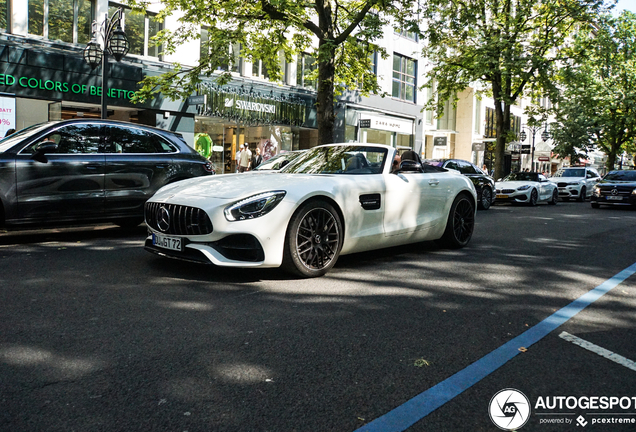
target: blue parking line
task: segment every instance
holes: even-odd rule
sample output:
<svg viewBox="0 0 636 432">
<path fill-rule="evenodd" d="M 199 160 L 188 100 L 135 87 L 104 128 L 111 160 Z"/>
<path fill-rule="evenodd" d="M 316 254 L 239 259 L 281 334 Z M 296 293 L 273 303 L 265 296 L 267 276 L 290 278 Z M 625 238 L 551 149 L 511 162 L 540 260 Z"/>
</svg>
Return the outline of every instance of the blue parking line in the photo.
<svg viewBox="0 0 636 432">
<path fill-rule="evenodd" d="M 452 376 L 357 430 L 354 432 L 394 432 L 403 431 L 460 394 L 499 368 L 520 353 L 519 347 L 528 347 L 537 342 L 580 312 L 602 296 L 636 273 L 636 262 L 600 285 L 588 292 L 526 331 Z"/>
</svg>

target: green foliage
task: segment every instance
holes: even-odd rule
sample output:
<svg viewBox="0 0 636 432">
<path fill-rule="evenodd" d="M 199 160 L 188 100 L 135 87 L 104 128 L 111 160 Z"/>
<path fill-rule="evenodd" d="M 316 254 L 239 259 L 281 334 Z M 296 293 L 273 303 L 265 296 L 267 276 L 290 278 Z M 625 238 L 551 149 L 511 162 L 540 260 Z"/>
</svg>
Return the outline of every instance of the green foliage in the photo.
<svg viewBox="0 0 636 432">
<path fill-rule="evenodd" d="M 504 144 L 507 133 L 510 129 L 510 107 L 516 104 L 522 97 L 556 92 L 553 76 L 566 59 L 563 54 L 567 39 L 579 23 L 592 21 L 594 15 L 602 6 L 602 0 L 503 0 L 429 0 L 425 13 L 429 25 L 425 34 L 428 42 L 423 54 L 429 59 L 430 66 L 426 74 L 430 85 L 434 84 L 434 97 L 425 108 L 435 110 L 438 117 L 442 115 L 445 103 L 449 100 L 456 102 L 456 95 L 467 87 L 488 88 L 496 107 L 501 107 L 497 112 L 499 130 L 496 159 L 496 175 L 502 175 Z"/>
<path fill-rule="evenodd" d="M 580 59 L 563 68 L 559 76 L 559 83 L 562 88 L 555 111 L 558 124 L 554 134 L 558 152 L 563 155 L 571 155 L 587 151 L 592 148 L 599 148 L 608 155 L 607 169 L 613 169 L 616 157 L 624 151 L 632 152 L 636 144 L 636 15 L 625 10 L 618 18 L 607 15 L 602 16 L 595 25 L 581 28 L 576 37 L 570 51 Z"/>
</svg>

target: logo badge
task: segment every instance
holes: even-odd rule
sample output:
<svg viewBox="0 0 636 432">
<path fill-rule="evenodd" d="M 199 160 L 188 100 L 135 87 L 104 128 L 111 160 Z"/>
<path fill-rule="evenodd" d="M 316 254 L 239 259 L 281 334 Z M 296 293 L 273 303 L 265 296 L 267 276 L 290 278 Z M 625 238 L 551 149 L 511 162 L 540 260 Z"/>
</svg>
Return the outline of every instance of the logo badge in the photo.
<svg viewBox="0 0 636 432">
<path fill-rule="evenodd" d="M 618 190 L 615 188 L 611 190 L 611 194 L 615 196 L 618 194 Z"/>
<path fill-rule="evenodd" d="M 157 214 L 156 218 L 157 226 L 161 232 L 167 232 L 170 227 L 171 217 L 169 212 L 166 208 L 162 206 Z"/>
<path fill-rule="evenodd" d="M 528 398 L 520 391 L 513 389 L 504 389 L 495 394 L 491 400 L 489 406 L 489 414 L 492 421 L 496 426 L 503 430 L 510 431 L 518 429 L 525 425 L 529 419 L 530 415 L 530 403 Z"/>
<path fill-rule="evenodd" d="M 580 426 L 585 427 L 588 423 L 582 415 L 581 415 L 576 419 L 577 423 L 577 426 Z"/>
</svg>

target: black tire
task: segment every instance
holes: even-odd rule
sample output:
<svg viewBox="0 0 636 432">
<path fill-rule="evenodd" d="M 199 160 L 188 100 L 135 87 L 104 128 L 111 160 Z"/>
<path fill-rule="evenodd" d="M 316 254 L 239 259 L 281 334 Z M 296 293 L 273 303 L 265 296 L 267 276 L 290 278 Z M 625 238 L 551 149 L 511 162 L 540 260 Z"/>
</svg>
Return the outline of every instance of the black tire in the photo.
<svg viewBox="0 0 636 432">
<path fill-rule="evenodd" d="M 467 195 L 462 194 L 456 197 L 451 207 L 445 231 L 439 242 L 441 246 L 452 249 L 456 249 L 461 248 L 467 245 L 471 238 L 473 233 L 475 221 L 475 204 L 473 198 Z"/>
<path fill-rule="evenodd" d="M 536 189 L 532 189 L 529 202 L 530 206 L 535 206 L 537 205 L 538 197 L 538 193 Z"/>
<path fill-rule="evenodd" d="M 551 205 L 556 205 L 558 201 L 558 192 L 555 188 L 554 192 L 553 190 L 552 199 L 547 203 Z"/>
<path fill-rule="evenodd" d="M 581 202 L 585 202 L 586 198 L 586 187 L 582 187 L 581 191 L 580 192 L 580 196 L 579 194 L 578 201 Z"/>
<path fill-rule="evenodd" d="M 134 217 L 132 218 L 127 218 L 121 219 L 114 221 L 114 223 L 124 230 L 131 230 L 135 228 L 140 225 L 143 221 L 143 217 Z"/>
<path fill-rule="evenodd" d="M 492 190 L 488 187 L 483 187 L 481 194 L 481 198 L 477 208 L 479 208 L 483 210 L 488 210 L 490 207 L 492 203 L 492 195 L 493 197 Z"/>
<path fill-rule="evenodd" d="M 601 208 L 600 207 L 600 205 L 596 202 L 591 202 L 591 207 L 595 209 Z"/>
<path fill-rule="evenodd" d="M 322 276 L 335 265 L 342 247 L 343 237 L 342 223 L 338 213 L 332 205 L 322 200 L 315 200 L 303 204 L 292 217 L 288 226 L 285 238 L 283 261 L 283 269 L 291 273 L 304 277 L 315 277 Z"/>
</svg>

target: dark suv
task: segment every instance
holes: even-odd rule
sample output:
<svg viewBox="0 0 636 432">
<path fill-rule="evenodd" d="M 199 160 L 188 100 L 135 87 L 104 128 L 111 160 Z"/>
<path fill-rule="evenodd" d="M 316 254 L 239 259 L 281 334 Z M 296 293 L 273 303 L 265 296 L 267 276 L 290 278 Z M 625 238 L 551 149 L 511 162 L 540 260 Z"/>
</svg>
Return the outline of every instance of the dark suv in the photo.
<svg viewBox="0 0 636 432">
<path fill-rule="evenodd" d="M 478 207 L 485 210 L 489 209 L 495 199 L 495 184 L 494 179 L 470 162 L 458 159 L 430 159 L 423 162 L 427 164 L 448 169 L 453 169 L 470 178 L 476 189 L 478 201 Z"/>
<path fill-rule="evenodd" d="M 0 226 L 43 225 L 69 223 L 110 221 L 124 227 L 136 226 L 143 221 L 144 202 L 165 184 L 197 176 L 213 174 L 211 163 L 189 147 L 180 135 L 155 128 L 134 124 L 103 120 L 69 120 L 39 124 L 20 131 L 0 141 Z"/>
</svg>

